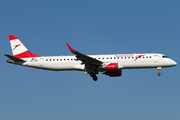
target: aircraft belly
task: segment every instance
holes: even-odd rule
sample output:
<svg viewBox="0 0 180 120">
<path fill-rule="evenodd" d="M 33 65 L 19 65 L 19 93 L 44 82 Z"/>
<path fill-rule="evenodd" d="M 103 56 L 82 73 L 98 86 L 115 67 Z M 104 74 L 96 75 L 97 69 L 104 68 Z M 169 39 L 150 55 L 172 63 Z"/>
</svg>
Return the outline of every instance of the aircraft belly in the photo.
<svg viewBox="0 0 180 120">
<path fill-rule="evenodd" d="M 64 63 L 66 62 L 62 62 L 60 63 L 45 63 L 42 67 L 42 68 L 47 69 L 56 70 L 57 72 L 57 70 L 61 71 L 66 70 L 79 70 L 80 68 L 80 70 L 84 68 L 84 66 L 76 62 L 68 62 Z"/>
</svg>

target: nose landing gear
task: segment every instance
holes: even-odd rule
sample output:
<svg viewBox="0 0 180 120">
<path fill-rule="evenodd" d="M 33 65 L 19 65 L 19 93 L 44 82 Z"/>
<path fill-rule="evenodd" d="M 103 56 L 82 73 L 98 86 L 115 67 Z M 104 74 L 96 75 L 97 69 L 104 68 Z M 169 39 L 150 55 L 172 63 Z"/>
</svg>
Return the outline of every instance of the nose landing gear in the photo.
<svg viewBox="0 0 180 120">
<path fill-rule="evenodd" d="M 157 67 L 157 71 L 158 71 L 157 75 L 160 76 L 162 74 L 159 72 L 161 69 L 161 67 Z"/>
</svg>

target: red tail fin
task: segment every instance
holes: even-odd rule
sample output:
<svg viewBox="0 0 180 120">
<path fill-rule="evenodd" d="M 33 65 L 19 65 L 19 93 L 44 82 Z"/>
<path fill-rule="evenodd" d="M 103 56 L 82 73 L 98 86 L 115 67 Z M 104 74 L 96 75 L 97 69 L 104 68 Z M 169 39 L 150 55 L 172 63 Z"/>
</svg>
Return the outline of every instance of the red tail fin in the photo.
<svg viewBox="0 0 180 120">
<path fill-rule="evenodd" d="M 12 50 L 14 57 L 20 58 L 24 58 L 37 57 L 41 57 L 37 55 L 30 52 L 29 51 L 21 42 L 15 35 L 9 35 L 9 37 L 11 45 Z"/>
</svg>

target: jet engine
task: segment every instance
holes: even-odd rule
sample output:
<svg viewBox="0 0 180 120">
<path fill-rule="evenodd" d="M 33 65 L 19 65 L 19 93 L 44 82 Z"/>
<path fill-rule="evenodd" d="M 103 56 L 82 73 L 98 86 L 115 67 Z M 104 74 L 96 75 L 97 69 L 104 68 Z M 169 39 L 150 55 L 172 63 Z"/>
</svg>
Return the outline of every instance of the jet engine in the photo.
<svg viewBox="0 0 180 120">
<path fill-rule="evenodd" d="M 118 63 L 111 63 L 107 65 L 106 64 L 105 69 L 106 71 L 117 70 L 118 68 Z"/>
<path fill-rule="evenodd" d="M 117 77 L 122 75 L 122 70 L 117 70 L 115 71 L 107 71 L 103 73 L 103 74 L 107 75 L 111 77 Z"/>
</svg>

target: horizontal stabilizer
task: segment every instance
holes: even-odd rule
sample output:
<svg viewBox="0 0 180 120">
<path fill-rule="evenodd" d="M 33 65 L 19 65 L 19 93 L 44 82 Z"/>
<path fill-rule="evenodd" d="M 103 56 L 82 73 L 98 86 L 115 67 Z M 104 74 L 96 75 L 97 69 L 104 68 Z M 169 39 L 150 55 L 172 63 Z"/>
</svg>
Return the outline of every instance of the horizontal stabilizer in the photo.
<svg viewBox="0 0 180 120">
<path fill-rule="evenodd" d="M 6 54 L 4 54 L 5 56 L 9 58 L 15 62 L 25 62 L 25 60 L 20 59 L 16 57 Z"/>
</svg>

